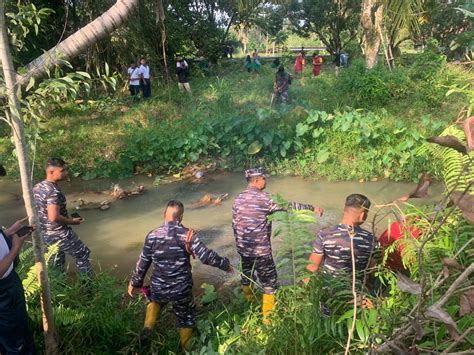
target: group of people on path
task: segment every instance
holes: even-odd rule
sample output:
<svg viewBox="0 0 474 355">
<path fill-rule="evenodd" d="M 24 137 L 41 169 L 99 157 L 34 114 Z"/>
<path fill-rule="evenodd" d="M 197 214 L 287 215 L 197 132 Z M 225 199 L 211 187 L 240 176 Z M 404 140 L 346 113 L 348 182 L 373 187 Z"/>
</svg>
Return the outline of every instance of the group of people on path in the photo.
<svg viewBox="0 0 474 355">
<path fill-rule="evenodd" d="M 134 97 L 138 96 L 142 92 L 143 99 L 151 97 L 151 83 L 150 68 L 145 58 L 141 58 L 138 64 L 131 62 L 127 71 L 130 95 Z M 279 57 L 273 61 L 272 68 L 278 68 L 274 82 L 274 99 L 288 104 L 288 88 L 291 83 L 291 75 L 283 70 L 285 69 L 280 64 Z M 191 88 L 189 82 L 189 77 L 190 69 L 189 64 L 183 56 L 178 55 L 176 58 L 176 74 L 178 82 L 178 87 L 180 91 L 191 92 Z M 257 49 L 253 50 L 252 55 L 247 54 L 244 64 L 244 70 L 248 72 L 254 72 L 259 73 L 262 65 Z M 323 64 L 323 58 L 318 51 L 314 51 L 312 58 L 312 71 L 313 77 L 319 76 L 321 72 L 321 68 Z M 305 52 L 303 48 L 297 55 L 293 68 L 296 76 L 301 76 L 304 70 L 305 60 Z M 348 62 L 348 57 L 345 51 L 337 54 L 334 62 L 336 66 L 336 75 L 339 75 L 339 67 L 346 67 Z"/>
<path fill-rule="evenodd" d="M 132 61 L 127 71 L 128 75 L 129 90 L 132 97 L 138 96 L 141 90 L 143 98 L 149 98 L 151 95 L 151 83 L 150 68 L 145 58 L 140 58 L 138 65 L 135 61 Z"/>
<path fill-rule="evenodd" d="M 340 51 L 336 53 L 333 63 L 334 63 L 336 70 L 336 75 L 338 75 L 341 68 L 346 68 L 348 65 L 349 58 L 347 53 L 344 51 Z M 321 72 L 321 68 L 323 64 L 323 57 L 319 53 L 319 51 L 315 51 L 312 56 L 312 73 L 313 77 L 319 76 Z M 304 70 L 305 60 L 305 52 L 303 48 L 297 55 L 295 61 L 293 68 L 294 68 L 295 75 L 302 75 Z"/>
<path fill-rule="evenodd" d="M 245 70 L 249 73 L 253 71 L 257 73 L 259 73 L 260 72 L 261 64 L 260 56 L 256 48 L 254 50 L 251 57 L 248 53 L 245 60 L 244 69 Z"/>
<path fill-rule="evenodd" d="M 142 91 L 142 97 L 146 99 L 151 96 L 151 83 L 150 68 L 145 58 L 141 58 L 138 65 L 133 61 L 131 62 L 127 71 L 128 75 L 128 84 L 130 95 L 134 97 L 138 96 Z M 188 63 L 183 56 L 176 56 L 176 66 L 175 71 L 178 82 L 178 87 L 180 91 L 191 92 L 191 88 L 189 82 L 189 78 L 190 68 Z"/>
<path fill-rule="evenodd" d="M 288 90 L 291 83 L 292 77 L 280 63 L 279 57 L 272 62 L 272 68 L 278 68 L 274 80 L 272 99 L 271 103 L 280 102 L 285 104 L 289 103 L 289 99 Z M 297 54 L 293 68 L 296 77 L 300 77 L 303 75 L 305 62 L 305 52 L 303 47 L 302 50 Z M 321 70 L 323 63 L 323 58 L 319 53 L 319 51 L 315 51 L 312 56 L 312 73 L 313 77 L 317 77 L 321 74 Z M 336 55 L 334 62 L 336 69 L 336 75 L 338 75 L 341 67 L 347 67 L 348 63 L 348 56 L 344 51 Z"/>
</svg>

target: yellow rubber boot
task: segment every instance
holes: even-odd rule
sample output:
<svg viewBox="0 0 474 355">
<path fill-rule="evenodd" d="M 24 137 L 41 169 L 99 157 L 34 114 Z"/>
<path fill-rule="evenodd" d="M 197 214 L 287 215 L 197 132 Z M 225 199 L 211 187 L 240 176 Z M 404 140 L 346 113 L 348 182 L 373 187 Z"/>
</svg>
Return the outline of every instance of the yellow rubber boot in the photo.
<svg viewBox="0 0 474 355">
<path fill-rule="evenodd" d="M 184 349 L 182 350 L 186 350 L 189 342 L 192 336 L 193 330 L 192 328 L 180 328 L 179 331 L 180 341 L 181 347 Z"/>
<path fill-rule="evenodd" d="M 144 328 L 153 329 L 156 323 L 158 315 L 160 310 L 160 306 L 159 304 L 154 302 L 150 302 L 147 306 L 145 319 L 144 324 Z"/>
<path fill-rule="evenodd" d="M 263 323 L 266 325 L 270 325 L 271 323 L 269 316 L 275 305 L 275 296 L 272 294 L 263 294 L 263 302 L 262 307 Z"/>
<path fill-rule="evenodd" d="M 242 288 L 243 294 L 247 301 L 251 301 L 253 297 L 253 293 L 252 289 L 250 285 L 243 285 Z"/>
</svg>

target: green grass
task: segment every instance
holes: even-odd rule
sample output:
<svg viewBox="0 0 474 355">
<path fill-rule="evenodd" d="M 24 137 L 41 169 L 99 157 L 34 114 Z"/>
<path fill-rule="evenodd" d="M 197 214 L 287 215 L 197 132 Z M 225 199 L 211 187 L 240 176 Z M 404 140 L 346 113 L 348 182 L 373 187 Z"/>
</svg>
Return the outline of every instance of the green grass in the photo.
<svg viewBox="0 0 474 355">
<path fill-rule="evenodd" d="M 422 171 L 431 170 L 422 159 L 407 170 L 407 166 L 397 164 L 403 152 L 405 160 L 411 160 L 416 154 L 415 149 L 397 148 L 398 142 L 407 138 L 404 134 L 396 137 L 390 132 L 406 127 L 406 133 L 419 132 L 416 143 L 421 143 L 424 137 L 438 133 L 452 123 L 469 98 L 464 95 L 445 96 L 451 85 L 468 83 L 473 74 L 461 68 L 444 64 L 435 74 L 422 79 L 410 79 L 420 69 L 415 66 L 398 67 L 393 74 L 382 68 L 366 74 L 357 61 L 337 78 L 331 65 L 324 65 L 320 78 L 311 78 L 311 69 L 308 65 L 303 78 L 294 79 L 290 89 L 291 105 L 270 107 L 274 71 L 269 64 L 263 66 L 260 74 L 243 72 L 239 63 L 221 64 L 210 69 L 211 76 L 206 76 L 196 68 L 192 73 L 192 95 L 179 92 L 176 84 L 153 83 L 153 97 L 147 101 L 133 101 L 123 92 L 83 104 L 67 103 L 51 111 L 40 124 L 40 138 L 37 142 L 36 169 L 41 170 L 42 162 L 49 156 L 62 156 L 68 162 L 73 173 L 84 178 L 105 177 L 125 177 L 137 172 L 157 174 L 175 173 L 190 164 L 209 159 L 217 162 L 220 169 L 238 169 L 256 162 L 268 165 L 274 172 L 340 180 L 388 177 L 395 180 L 414 180 Z M 324 111 L 330 113 L 349 112 L 362 108 L 368 115 L 375 114 L 383 129 L 384 140 L 374 139 L 364 145 L 357 140 L 356 134 L 364 134 L 364 130 L 341 132 L 336 127 L 326 127 L 323 138 L 312 141 L 305 138 L 305 146 L 298 146 L 296 128 L 298 124 L 307 120 L 312 111 Z M 13 147 L 7 135 L 0 139 L 0 164 L 5 165 L 11 174 L 16 174 L 16 162 L 12 153 Z M 330 157 L 322 165 L 317 153 L 327 149 Z M 262 146 L 257 154 L 249 154 L 248 147 L 255 143 Z M 282 63 L 291 68 L 292 59 L 284 59 Z M 373 161 L 381 159 L 384 163 L 374 168 Z"/>
</svg>

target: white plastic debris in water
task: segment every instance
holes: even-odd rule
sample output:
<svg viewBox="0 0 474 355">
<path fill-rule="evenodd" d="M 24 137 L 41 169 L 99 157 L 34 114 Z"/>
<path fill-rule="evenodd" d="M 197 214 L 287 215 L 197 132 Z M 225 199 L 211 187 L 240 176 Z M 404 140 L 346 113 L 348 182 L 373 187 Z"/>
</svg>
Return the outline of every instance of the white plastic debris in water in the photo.
<svg viewBox="0 0 474 355">
<path fill-rule="evenodd" d="M 197 171 L 194 176 L 198 179 L 202 178 L 204 176 L 204 172 L 202 171 Z"/>
</svg>

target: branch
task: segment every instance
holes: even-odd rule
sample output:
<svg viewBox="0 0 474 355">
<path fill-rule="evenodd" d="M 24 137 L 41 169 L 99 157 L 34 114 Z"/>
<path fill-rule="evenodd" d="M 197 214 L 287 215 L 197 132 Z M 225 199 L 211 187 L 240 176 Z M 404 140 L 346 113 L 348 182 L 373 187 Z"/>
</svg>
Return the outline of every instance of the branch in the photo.
<svg viewBox="0 0 474 355">
<path fill-rule="evenodd" d="M 354 302 L 353 311 L 352 325 L 349 331 L 344 355 L 348 355 L 350 347 L 352 337 L 355 330 L 355 326 L 357 318 L 357 294 L 355 286 L 356 284 L 356 269 L 355 258 L 353 238 L 354 238 L 355 234 L 353 230 L 346 230 L 350 238 L 351 255 L 352 267 L 352 286 L 353 304 Z"/>
<path fill-rule="evenodd" d="M 140 0 L 117 0 L 116 4 L 107 11 L 92 22 L 82 28 L 48 51 L 25 66 L 25 74 L 17 74 L 16 79 L 16 85 L 20 87 L 25 85 L 29 82 L 30 78 L 37 78 L 42 76 L 50 69 L 58 65 L 61 65 L 63 61 L 68 61 L 80 54 L 87 48 L 105 37 L 114 31 L 123 24 L 137 6 Z"/>
<path fill-rule="evenodd" d="M 464 270 L 452 284 L 448 289 L 441 299 L 438 300 L 434 305 L 434 306 L 441 307 L 447 302 L 449 298 L 456 290 L 470 275 L 470 274 L 474 272 L 474 263 L 471 263 L 469 267 Z"/>
<path fill-rule="evenodd" d="M 448 353 L 452 348 L 458 344 L 468 335 L 473 331 L 474 331 L 474 327 L 470 327 L 455 341 L 441 354 L 448 354 Z"/>
</svg>

